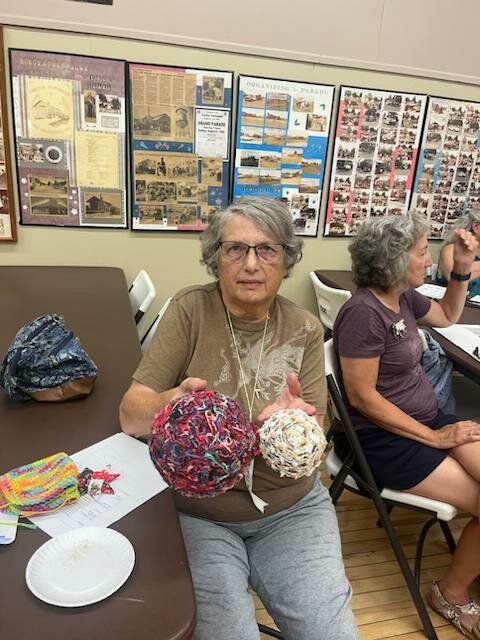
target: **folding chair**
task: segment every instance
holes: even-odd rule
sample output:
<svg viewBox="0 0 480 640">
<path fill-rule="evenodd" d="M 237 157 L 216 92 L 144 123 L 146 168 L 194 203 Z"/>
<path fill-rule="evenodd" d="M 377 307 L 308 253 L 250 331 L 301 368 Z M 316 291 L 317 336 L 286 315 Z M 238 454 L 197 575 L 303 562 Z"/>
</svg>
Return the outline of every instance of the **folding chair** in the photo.
<svg viewBox="0 0 480 640">
<path fill-rule="evenodd" d="M 331 333 L 337 314 L 340 309 L 351 297 L 351 292 L 346 290 L 333 288 L 324 284 L 316 275 L 312 270 L 309 274 L 314 290 L 318 307 L 320 320 L 326 328 Z"/>
<path fill-rule="evenodd" d="M 333 503 L 336 503 L 345 489 L 369 498 L 374 502 L 379 518 L 378 524 L 383 527 L 388 537 L 420 619 L 426 636 L 431 640 L 438 640 L 435 630 L 432 624 L 420 591 L 420 580 L 422 553 L 427 533 L 434 523 L 439 522 L 451 554 L 455 549 L 455 543 L 448 524 L 457 514 L 457 509 L 450 504 L 401 491 L 386 489 L 379 491 L 352 424 L 338 382 L 338 368 L 332 338 L 325 343 L 325 364 L 328 388 L 338 418 L 341 422 L 350 445 L 351 450 L 345 461 L 341 462 L 332 448 L 327 457 L 325 463 L 326 469 L 333 481 L 330 491 Z M 414 572 L 410 567 L 390 518 L 390 512 L 396 505 L 425 513 L 431 516 L 422 529 L 417 543 Z"/>
<path fill-rule="evenodd" d="M 155 319 L 145 333 L 141 340 L 141 347 L 143 352 L 147 352 L 146 351 L 161 320 L 169 305 L 172 298 L 170 296 L 164 304 L 158 313 Z"/>
<path fill-rule="evenodd" d="M 265 625 L 258 623 L 258 627 L 260 632 L 271 637 L 278 638 L 276 639 L 283 640 L 283 637 L 284 638 L 279 631 L 273 629 Z"/>
<path fill-rule="evenodd" d="M 132 311 L 134 315 L 136 324 L 138 324 L 150 306 L 156 294 L 156 290 L 151 279 L 145 270 L 141 270 L 136 277 L 129 289 L 129 294 Z"/>
</svg>

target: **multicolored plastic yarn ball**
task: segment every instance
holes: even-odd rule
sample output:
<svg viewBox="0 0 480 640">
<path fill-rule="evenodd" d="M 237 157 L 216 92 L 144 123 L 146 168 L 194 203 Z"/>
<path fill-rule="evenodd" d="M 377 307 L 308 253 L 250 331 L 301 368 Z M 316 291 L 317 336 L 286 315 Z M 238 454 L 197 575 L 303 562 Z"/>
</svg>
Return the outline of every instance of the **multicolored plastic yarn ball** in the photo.
<svg viewBox="0 0 480 640">
<path fill-rule="evenodd" d="M 199 498 L 218 496 L 231 488 L 241 480 L 247 467 L 254 455 L 258 454 L 257 435 L 256 427 L 246 416 L 235 400 L 217 392 L 206 390 L 184 395 L 167 405 L 156 415 L 153 423 L 150 444 L 150 457 L 167 484 L 184 496 Z"/>
<path fill-rule="evenodd" d="M 263 426 L 258 430 L 260 451 L 267 464 L 281 476 L 287 476 L 295 479 L 311 475 L 319 465 L 327 443 L 322 429 L 315 418 L 310 416 L 300 409 L 286 409 L 277 412 L 264 422 Z"/>
</svg>

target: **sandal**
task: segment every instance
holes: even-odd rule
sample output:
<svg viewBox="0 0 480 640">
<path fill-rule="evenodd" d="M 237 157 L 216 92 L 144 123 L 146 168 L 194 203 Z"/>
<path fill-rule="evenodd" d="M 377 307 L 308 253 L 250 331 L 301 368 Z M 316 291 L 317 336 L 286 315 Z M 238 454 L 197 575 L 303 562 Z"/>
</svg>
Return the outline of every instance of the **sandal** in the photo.
<svg viewBox="0 0 480 640">
<path fill-rule="evenodd" d="M 437 582 L 433 582 L 431 593 L 429 599 L 430 606 L 438 613 L 448 620 L 466 637 L 470 640 L 480 640 L 480 605 L 473 600 L 463 605 L 454 604 L 447 601 L 441 592 Z M 470 631 L 464 626 L 472 615 L 477 619 Z"/>
</svg>

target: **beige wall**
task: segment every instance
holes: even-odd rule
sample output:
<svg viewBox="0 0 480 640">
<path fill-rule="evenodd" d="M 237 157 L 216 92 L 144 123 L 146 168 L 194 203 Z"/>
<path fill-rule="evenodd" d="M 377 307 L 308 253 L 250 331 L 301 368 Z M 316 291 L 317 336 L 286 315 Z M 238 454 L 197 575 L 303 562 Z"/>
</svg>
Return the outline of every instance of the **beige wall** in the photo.
<svg viewBox="0 0 480 640">
<path fill-rule="evenodd" d="M 12 27 L 4 29 L 5 47 L 12 47 L 120 58 L 136 61 L 224 69 L 240 73 L 334 84 L 348 84 L 378 88 L 423 92 L 442 96 L 455 97 L 480 101 L 480 88 L 463 84 L 370 71 L 281 60 L 138 41 L 129 41 L 117 38 L 62 33 Z M 198 262 L 199 249 L 198 234 L 192 233 L 132 232 L 128 230 L 66 229 L 47 227 L 20 226 L 17 244 L 1 243 L 0 248 L 0 265 L 43 265 L 47 264 L 70 265 L 111 265 L 123 268 L 129 281 L 133 279 L 140 268 L 146 268 L 157 286 L 157 298 L 146 320 L 153 316 L 165 298 L 181 287 L 198 282 L 207 281 L 208 277 Z M 315 310 L 314 298 L 308 278 L 308 272 L 316 268 L 349 268 L 348 239 L 322 238 L 323 221 L 326 202 L 324 197 L 318 238 L 305 238 L 304 260 L 298 265 L 292 277 L 284 282 L 282 293 L 310 309 Z M 433 249 L 435 254 L 438 250 L 438 244 Z"/>
<path fill-rule="evenodd" d="M 113 0 L 113 6 L 108 6 L 59 0 L 2 0 L 0 4 L 0 24 L 29 26 L 117 36 L 279 58 L 387 71 L 480 84 L 477 41 L 480 18 L 480 3 L 476 0 L 462 0 L 456 3 L 446 0 L 247 0 L 238 3 L 231 0 L 212 0 L 169 2 L 154 0 Z"/>
</svg>

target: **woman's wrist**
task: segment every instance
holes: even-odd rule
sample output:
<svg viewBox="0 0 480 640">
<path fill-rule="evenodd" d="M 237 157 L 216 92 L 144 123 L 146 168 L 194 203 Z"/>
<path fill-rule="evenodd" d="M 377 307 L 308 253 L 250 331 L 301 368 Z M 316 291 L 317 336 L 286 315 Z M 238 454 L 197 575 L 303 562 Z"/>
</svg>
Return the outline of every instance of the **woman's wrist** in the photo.
<svg viewBox="0 0 480 640">
<path fill-rule="evenodd" d="M 450 276 L 454 279 L 459 279 L 454 277 L 457 275 L 462 279 L 466 279 L 466 276 L 470 277 L 471 273 L 471 269 L 472 263 L 463 264 L 454 260 L 453 264 Z M 452 276 L 451 274 L 456 274 Z"/>
<path fill-rule="evenodd" d="M 466 273 L 453 270 L 452 270 L 450 274 L 450 279 L 455 280 L 461 282 L 465 282 L 470 280 L 471 276 L 471 271 L 466 272 Z"/>
</svg>

